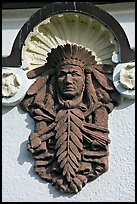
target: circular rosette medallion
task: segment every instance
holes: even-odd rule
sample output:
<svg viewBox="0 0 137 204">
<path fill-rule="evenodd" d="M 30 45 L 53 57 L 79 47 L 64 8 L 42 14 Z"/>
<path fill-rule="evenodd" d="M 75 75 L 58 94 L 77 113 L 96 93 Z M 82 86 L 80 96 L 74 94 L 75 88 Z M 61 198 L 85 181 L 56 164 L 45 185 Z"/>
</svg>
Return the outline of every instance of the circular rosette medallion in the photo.
<svg viewBox="0 0 137 204">
<path fill-rule="evenodd" d="M 113 74 L 113 79 L 114 85 L 119 93 L 121 93 L 122 96 L 123 94 L 123 97 L 130 98 L 130 99 L 134 99 L 135 97 L 135 62 L 132 62 L 128 63 L 121 63 L 116 66 Z"/>
<path fill-rule="evenodd" d="M 2 105 L 5 106 L 14 106 L 21 102 L 21 101 L 24 97 L 28 88 L 28 84 L 27 80 L 28 80 L 26 75 L 24 71 L 23 70 L 19 68 L 14 68 L 6 67 L 2 69 Z"/>
</svg>

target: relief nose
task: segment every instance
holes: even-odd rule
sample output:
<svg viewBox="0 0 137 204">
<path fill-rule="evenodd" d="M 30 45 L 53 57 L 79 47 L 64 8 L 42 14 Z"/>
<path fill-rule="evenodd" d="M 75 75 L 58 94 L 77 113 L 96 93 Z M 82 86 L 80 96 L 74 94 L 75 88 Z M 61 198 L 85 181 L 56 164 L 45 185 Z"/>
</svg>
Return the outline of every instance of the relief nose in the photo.
<svg viewBox="0 0 137 204">
<path fill-rule="evenodd" d="M 72 84 L 72 78 L 71 74 L 67 74 L 65 78 L 66 83 Z"/>
</svg>

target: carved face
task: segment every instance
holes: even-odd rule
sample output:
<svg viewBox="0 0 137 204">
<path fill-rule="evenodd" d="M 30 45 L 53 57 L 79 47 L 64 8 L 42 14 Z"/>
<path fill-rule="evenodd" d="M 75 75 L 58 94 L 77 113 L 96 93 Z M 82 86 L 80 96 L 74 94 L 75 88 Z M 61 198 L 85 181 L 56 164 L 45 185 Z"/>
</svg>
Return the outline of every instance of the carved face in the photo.
<svg viewBox="0 0 137 204">
<path fill-rule="evenodd" d="M 59 69 L 57 78 L 58 82 L 59 89 L 60 95 L 61 95 L 63 99 L 72 99 L 77 96 L 79 96 L 83 93 L 85 81 L 85 76 L 83 70 L 78 66 L 70 65 L 67 65 L 63 66 Z"/>
</svg>

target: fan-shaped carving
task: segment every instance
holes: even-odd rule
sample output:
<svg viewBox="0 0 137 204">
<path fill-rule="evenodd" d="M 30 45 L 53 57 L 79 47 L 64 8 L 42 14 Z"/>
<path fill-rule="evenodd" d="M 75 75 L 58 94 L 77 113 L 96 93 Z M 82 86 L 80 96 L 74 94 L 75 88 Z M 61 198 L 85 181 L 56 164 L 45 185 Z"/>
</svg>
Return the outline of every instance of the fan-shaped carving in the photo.
<svg viewBox="0 0 137 204">
<path fill-rule="evenodd" d="M 30 64 L 29 69 L 33 69 L 34 68 L 42 65 L 46 63 L 47 54 L 50 52 L 52 48 L 56 48 L 59 45 L 63 45 L 68 43 L 73 44 L 79 45 L 86 48 L 87 50 L 92 52 L 98 64 L 102 63 L 105 64 L 113 64 L 112 59 L 113 54 L 118 53 L 118 45 L 116 39 L 107 27 L 103 25 L 96 19 L 85 14 L 73 12 L 65 13 L 54 15 L 43 21 L 34 28 L 32 32 L 28 35 L 25 41 L 25 45 L 23 46 L 22 53 L 22 57 L 25 61 L 27 59 L 28 63 Z"/>
</svg>

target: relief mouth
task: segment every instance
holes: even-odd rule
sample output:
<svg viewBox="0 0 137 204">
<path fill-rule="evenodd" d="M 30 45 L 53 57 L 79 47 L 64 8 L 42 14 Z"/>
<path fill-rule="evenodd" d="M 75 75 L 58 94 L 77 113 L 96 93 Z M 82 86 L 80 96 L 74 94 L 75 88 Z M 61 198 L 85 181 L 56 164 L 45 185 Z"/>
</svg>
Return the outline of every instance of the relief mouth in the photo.
<svg viewBox="0 0 137 204">
<path fill-rule="evenodd" d="M 63 91 L 74 91 L 75 90 L 74 87 L 73 87 L 69 85 L 68 86 L 66 85 L 63 89 Z"/>
</svg>

